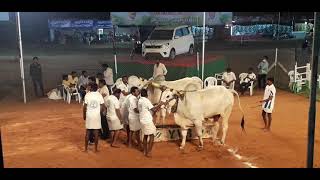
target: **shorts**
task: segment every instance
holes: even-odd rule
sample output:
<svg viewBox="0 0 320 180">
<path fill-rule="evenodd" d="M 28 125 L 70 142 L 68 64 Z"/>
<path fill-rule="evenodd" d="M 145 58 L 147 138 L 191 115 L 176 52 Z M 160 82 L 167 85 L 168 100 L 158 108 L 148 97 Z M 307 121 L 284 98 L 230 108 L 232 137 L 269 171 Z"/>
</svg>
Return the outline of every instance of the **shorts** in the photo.
<svg viewBox="0 0 320 180">
<path fill-rule="evenodd" d="M 267 102 L 262 105 L 262 110 L 267 113 L 272 113 L 273 109 L 273 104 L 270 103 L 272 102 Z"/>
</svg>

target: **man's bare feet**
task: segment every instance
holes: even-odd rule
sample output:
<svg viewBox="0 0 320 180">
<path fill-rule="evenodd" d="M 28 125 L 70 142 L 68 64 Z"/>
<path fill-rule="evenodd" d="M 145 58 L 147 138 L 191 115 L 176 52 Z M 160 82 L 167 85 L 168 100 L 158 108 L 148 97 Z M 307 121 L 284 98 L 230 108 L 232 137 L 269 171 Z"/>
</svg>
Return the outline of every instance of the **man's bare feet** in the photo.
<svg viewBox="0 0 320 180">
<path fill-rule="evenodd" d="M 152 156 L 151 152 L 150 152 L 145 155 L 145 156 L 149 158 L 153 157 Z"/>
<path fill-rule="evenodd" d="M 267 132 L 271 131 L 270 128 L 263 129 L 265 130 L 263 131 Z"/>
<path fill-rule="evenodd" d="M 118 148 L 120 148 L 118 145 L 112 144 L 111 143 L 111 147 Z"/>
</svg>

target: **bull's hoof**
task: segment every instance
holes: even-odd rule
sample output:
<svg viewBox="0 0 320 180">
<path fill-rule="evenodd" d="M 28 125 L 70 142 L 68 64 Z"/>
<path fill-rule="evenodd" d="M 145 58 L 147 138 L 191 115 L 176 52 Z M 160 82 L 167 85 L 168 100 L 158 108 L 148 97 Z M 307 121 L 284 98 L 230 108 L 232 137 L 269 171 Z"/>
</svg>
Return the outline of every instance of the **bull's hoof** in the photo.
<svg viewBox="0 0 320 180">
<path fill-rule="evenodd" d="M 225 142 L 223 141 L 219 141 L 219 144 L 222 146 L 226 145 L 225 144 Z"/>
<path fill-rule="evenodd" d="M 184 146 L 180 146 L 179 149 L 180 150 L 184 150 Z"/>
<path fill-rule="evenodd" d="M 198 151 L 202 151 L 203 150 L 203 146 L 198 146 L 197 149 Z"/>
</svg>

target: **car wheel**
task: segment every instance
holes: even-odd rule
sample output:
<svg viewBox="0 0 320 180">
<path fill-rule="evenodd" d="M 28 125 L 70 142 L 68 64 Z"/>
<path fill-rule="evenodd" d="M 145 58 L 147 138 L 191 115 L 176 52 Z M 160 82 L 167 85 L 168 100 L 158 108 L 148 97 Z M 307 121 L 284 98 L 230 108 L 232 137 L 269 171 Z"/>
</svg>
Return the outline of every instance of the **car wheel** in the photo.
<svg viewBox="0 0 320 180">
<path fill-rule="evenodd" d="M 176 53 L 174 49 L 171 49 L 169 57 L 171 60 L 175 59 Z"/>
<path fill-rule="evenodd" d="M 189 55 L 193 55 L 194 51 L 194 49 L 193 45 L 190 45 L 189 49 L 189 53 L 188 51 Z"/>
</svg>

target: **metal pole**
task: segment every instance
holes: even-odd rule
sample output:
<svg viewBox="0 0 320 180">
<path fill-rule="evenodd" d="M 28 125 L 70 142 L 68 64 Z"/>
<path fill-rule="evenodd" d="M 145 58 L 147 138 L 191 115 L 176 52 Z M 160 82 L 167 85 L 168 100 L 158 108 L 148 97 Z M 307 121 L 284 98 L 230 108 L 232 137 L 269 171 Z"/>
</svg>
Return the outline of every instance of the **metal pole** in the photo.
<svg viewBox="0 0 320 180">
<path fill-rule="evenodd" d="M 199 67 L 199 52 L 197 52 L 197 66 L 198 78 L 200 74 L 199 72 L 200 70 Z"/>
<path fill-rule="evenodd" d="M 206 15 L 205 17 L 205 12 L 203 12 L 203 33 L 202 48 L 202 81 L 204 81 L 204 58 L 205 44 L 205 21 Z"/>
<path fill-rule="evenodd" d="M 278 21 L 277 34 L 277 40 L 279 40 L 279 31 L 280 21 L 280 17 L 281 13 L 279 11 Z"/>
<path fill-rule="evenodd" d="M 1 126 L 0 128 L 0 168 L 4 169 L 2 168 L 4 168 L 4 164 L 3 151 L 2 146 L 1 131 Z"/>
<path fill-rule="evenodd" d="M 116 45 L 116 38 L 115 33 L 116 29 L 114 25 L 113 28 L 113 47 L 114 59 L 115 69 L 116 79 L 118 77 L 117 74 L 118 74 L 117 67 L 117 60 Z"/>
<path fill-rule="evenodd" d="M 277 65 L 278 61 L 277 63 L 278 57 L 278 48 L 276 48 L 275 59 L 275 66 L 274 79 L 275 77 L 274 81 L 276 82 L 276 81 L 277 73 L 276 75 L 277 71 Z"/>
<path fill-rule="evenodd" d="M 316 100 L 317 80 L 318 67 L 319 49 L 319 35 L 320 25 L 318 21 L 320 20 L 320 17 L 318 12 L 314 12 L 314 32 L 313 37 L 312 58 L 312 67 L 311 84 L 310 103 L 309 112 L 308 131 L 308 135 L 307 156 L 307 168 L 313 168 L 314 152 L 314 143 L 315 133 L 316 113 Z"/>
<path fill-rule="evenodd" d="M 22 41 L 21 37 L 21 33 L 20 18 L 20 14 L 18 11 L 16 15 L 16 20 L 18 31 L 18 39 L 19 45 L 20 61 L 20 65 L 21 77 L 23 89 L 23 94 L 24 102 L 26 105 L 26 97 L 25 80 L 24 71 L 23 58 Z"/>
</svg>

